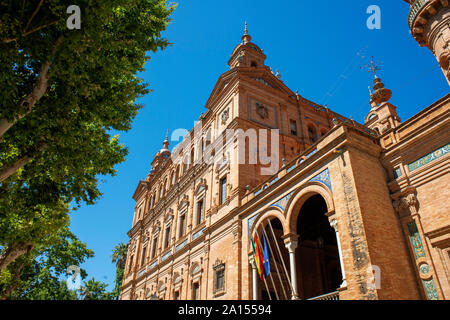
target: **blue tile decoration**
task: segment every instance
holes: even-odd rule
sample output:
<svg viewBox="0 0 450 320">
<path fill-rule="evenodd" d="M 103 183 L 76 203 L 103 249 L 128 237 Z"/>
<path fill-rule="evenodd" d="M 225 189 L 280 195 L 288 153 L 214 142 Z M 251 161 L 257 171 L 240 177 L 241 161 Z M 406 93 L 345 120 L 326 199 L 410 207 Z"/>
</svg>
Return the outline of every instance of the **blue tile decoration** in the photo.
<svg viewBox="0 0 450 320">
<path fill-rule="evenodd" d="M 144 269 L 143 269 L 139 272 L 138 277 L 142 276 L 144 273 L 145 275 L 146 269 L 145 267 Z"/>
<path fill-rule="evenodd" d="M 297 164 L 296 163 L 290 167 L 286 170 L 286 173 L 289 173 L 290 172 L 297 167 Z"/>
<path fill-rule="evenodd" d="M 422 242 L 418 229 L 415 221 L 411 222 L 407 226 L 409 233 L 411 242 L 414 252 L 416 259 L 418 259 L 422 257 L 426 257 L 425 251 Z"/>
<path fill-rule="evenodd" d="M 425 165 L 436 160 L 441 157 L 449 153 L 450 151 L 450 144 L 446 144 L 448 145 L 442 147 L 427 155 L 415 161 L 408 165 L 409 171 L 412 172 Z"/>
<path fill-rule="evenodd" d="M 258 216 L 260 214 L 257 214 L 253 215 L 250 219 L 249 217 L 248 224 L 248 232 L 250 235 L 250 231 L 253 225 L 255 220 Z"/>
<path fill-rule="evenodd" d="M 423 280 L 423 284 L 427 297 L 428 300 L 439 300 L 439 296 L 437 292 L 435 284 L 433 279 L 429 279 L 431 280 Z"/>
<path fill-rule="evenodd" d="M 193 235 L 192 240 L 194 240 L 203 234 L 205 228 L 204 228 L 200 230 Z"/>
<path fill-rule="evenodd" d="M 430 266 L 426 263 L 425 263 L 421 265 L 420 264 L 419 269 L 420 273 L 424 275 L 428 274 L 430 270 Z"/>
<path fill-rule="evenodd" d="M 402 172 L 400 167 L 399 167 L 395 169 L 393 173 L 394 177 L 394 179 L 397 179 L 402 176 Z"/>
<path fill-rule="evenodd" d="M 293 192 L 290 193 L 281 199 L 271 205 L 270 207 L 274 207 L 278 208 L 283 212 L 284 212 L 286 207 L 289 200 L 292 196 Z"/>
<path fill-rule="evenodd" d="M 326 185 L 331 192 L 332 190 L 332 188 L 329 173 L 329 169 L 327 168 L 319 174 L 313 178 L 309 180 L 310 182 L 317 181 L 315 182 L 320 182 Z"/>
<path fill-rule="evenodd" d="M 168 252 L 163 256 L 162 255 L 161 261 L 164 261 L 172 255 L 172 252 L 170 251 Z"/>
<path fill-rule="evenodd" d="M 149 269 L 154 269 L 152 268 L 156 267 L 157 263 L 157 261 L 154 261 L 149 267 Z"/>
</svg>

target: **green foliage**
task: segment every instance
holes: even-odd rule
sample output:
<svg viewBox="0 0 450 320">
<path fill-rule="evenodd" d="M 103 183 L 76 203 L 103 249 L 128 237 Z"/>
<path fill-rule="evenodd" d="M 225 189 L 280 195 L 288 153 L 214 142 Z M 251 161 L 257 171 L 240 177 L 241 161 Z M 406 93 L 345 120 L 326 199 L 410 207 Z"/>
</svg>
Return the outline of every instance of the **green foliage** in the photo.
<svg viewBox="0 0 450 320">
<path fill-rule="evenodd" d="M 82 287 L 80 291 L 80 295 L 83 300 L 112 300 L 112 298 L 111 293 L 107 292 L 106 288 L 108 284 L 102 283 L 104 282 L 97 281 L 93 278 L 92 277 L 89 281 L 85 282 L 84 286 Z"/>
<path fill-rule="evenodd" d="M 0 175 L 7 173 L 7 179 L 0 183 L 0 245 L 4 254 L 24 243 L 31 243 L 38 252 L 53 245 L 58 234 L 68 226 L 70 208 L 68 204 L 94 203 L 101 195 L 98 185 L 98 175 L 115 175 L 114 165 L 124 161 L 128 151 L 119 141 L 117 136 L 111 137 L 110 131 L 127 131 L 141 106 L 134 101 L 150 91 L 145 83 L 136 76 L 144 67 L 149 58 L 148 53 L 166 48 L 169 43 L 161 34 L 170 22 L 169 18 L 175 6 L 163 0 L 81 0 L 76 3 L 81 9 L 81 30 L 69 30 L 66 25 L 68 6 L 74 3 L 70 0 L 36 1 L 12 1 L 0 0 L 0 127 L 6 128 L 0 136 Z"/>
<path fill-rule="evenodd" d="M 22 256 L 18 259 L 0 274 L 0 295 L 3 295 L 11 286 L 15 286 L 16 288 L 10 297 L 11 299 L 30 300 L 72 300 L 77 299 L 77 293 L 68 289 L 65 281 L 60 279 L 68 277 L 67 268 L 73 265 L 79 266 L 89 258 L 94 256 L 93 251 L 87 248 L 86 244 L 79 240 L 68 228 L 65 228 L 53 238 L 53 244 L 48 247 L 37 250 L 33 250 L 30 254 Z M 23 264 L 19 277 L 14 278 L 15 269 Z M 81 269 L 80 275 L 82 279 L 86 278 L 87 274 L 85 270 Z"/>
<path fill-rule="evenodd" d="M 116 265 L 116 274 L 115 285 L 111 298 L 114 299 L 118 299 L 120 295 L 125 266 L 128 249 L 128 244 L 122 243 L 118 243 L 113 250 L 112 258 L 112 262 L 117 264 Z"/>
</svg>

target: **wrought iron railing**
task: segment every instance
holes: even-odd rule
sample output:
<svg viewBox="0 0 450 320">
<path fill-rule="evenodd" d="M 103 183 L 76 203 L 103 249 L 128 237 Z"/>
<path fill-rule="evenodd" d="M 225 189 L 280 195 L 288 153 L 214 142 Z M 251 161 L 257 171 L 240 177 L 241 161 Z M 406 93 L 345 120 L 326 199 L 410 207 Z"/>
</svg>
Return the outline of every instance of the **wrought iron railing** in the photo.
<svg viewBox="0 0 450 320">
<path fill-rule="evenodd" d="M 409 27 L 411 28 L 413 27 L 413 23 L 415 20 L 419 12 L 421 12 L 422 8 L 430 2 L 433 0 L 416 0 L 411 6 L 408 18 Z"/>
<path fill-rule="evenodd" d="M 339 292 L 337 291 L 335 292 L 334 292 L 326 294 L 316 297 L 308 299 L 307 300 L 340 300 L 339 296 Z"/>
</svg>

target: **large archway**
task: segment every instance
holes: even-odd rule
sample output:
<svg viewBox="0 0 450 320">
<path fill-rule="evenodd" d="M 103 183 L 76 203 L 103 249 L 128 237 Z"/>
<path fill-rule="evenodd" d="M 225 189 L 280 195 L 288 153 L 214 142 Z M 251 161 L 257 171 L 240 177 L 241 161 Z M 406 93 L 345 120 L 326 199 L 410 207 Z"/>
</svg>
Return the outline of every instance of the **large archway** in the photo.
<svg viewBox="0 0 450 320">
<path fill-rule="evenodd" d="M 326 215 L 328 211 L 327 205 L 325 200 L 320 194 L 314 194 L 307 199 L 303 204 L 297 217 L 296 230 L 298 237 L 298 245 L 296 251 L 296 260 L 299 295 L 300 299 L 308 299 L 334 292 L 338 289 L 342 282 L 342 276 L 339 257 L 339 252 L 335 230 L 332 228 Z"/>
</svg>

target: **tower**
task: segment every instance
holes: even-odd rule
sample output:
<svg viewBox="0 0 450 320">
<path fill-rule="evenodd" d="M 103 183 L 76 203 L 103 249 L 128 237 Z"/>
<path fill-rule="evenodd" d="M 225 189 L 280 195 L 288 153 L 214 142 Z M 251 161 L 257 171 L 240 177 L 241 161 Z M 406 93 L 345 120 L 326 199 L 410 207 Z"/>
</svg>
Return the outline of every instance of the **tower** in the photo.
<svg viewBox="0 0 450 320">
<path fill-rule="evenodd" d="M 427 46 L 437 58 L 439 65 L 450 85 L 450 8 L 448 0 L 403 0 L 410 4 L 410 10 L 408 18 L 408 22 L 413 38 L 422 46 Z"/>
<path fill-rule="evenodd" d="M 376 131 L 380 134 L 383 134 L 390 129 L 397 127 L 400 123 L 400 119 L 397 114 L 396 107 L 389 102 L 392 96 L 392 91 L 386 87 L 376 73 L 379 68 L 374 62 L 372 57 L 371 65 L 367 65 L 370 72 L 374 74 L 374 78 L 373 93 L 371 90 L 370 101 L 371 109 L 365 120 L 365 124 L 367 127 Z"/>
</svg>

